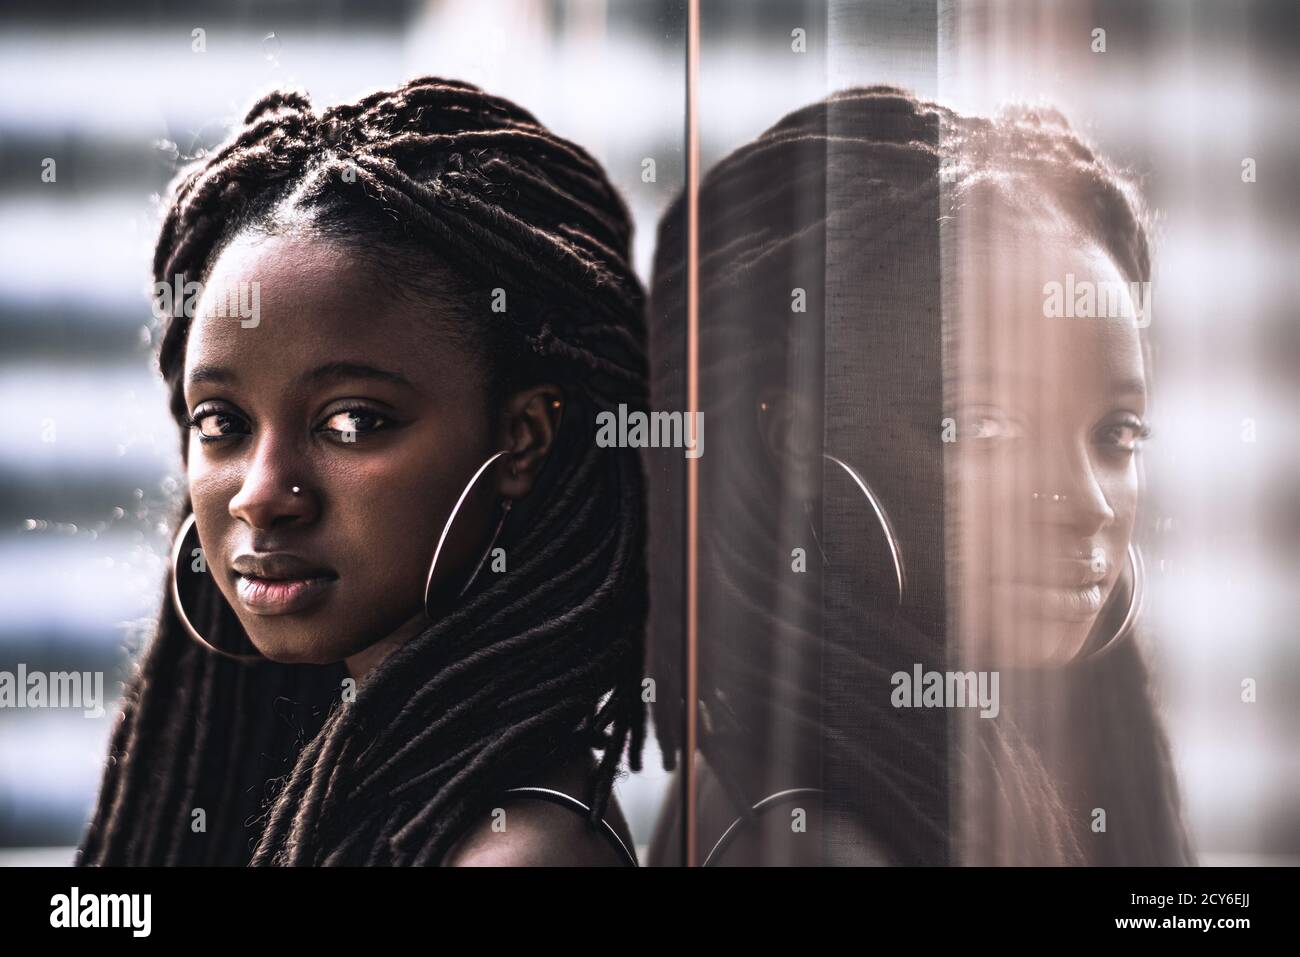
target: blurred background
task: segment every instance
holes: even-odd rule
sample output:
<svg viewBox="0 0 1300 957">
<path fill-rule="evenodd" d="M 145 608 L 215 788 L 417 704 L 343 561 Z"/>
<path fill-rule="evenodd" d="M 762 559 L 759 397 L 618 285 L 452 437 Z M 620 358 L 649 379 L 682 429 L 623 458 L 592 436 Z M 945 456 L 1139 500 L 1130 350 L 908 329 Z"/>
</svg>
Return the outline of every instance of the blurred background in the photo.
<svg viewBox="0 0 1300 957">
<path fill-rule="evenodd" d="M 991 112 L 1008 99 L 1053 103 L 1110 157 L 1135 171 L 1160 218 L 1154 312 L 1154 437 L 1145 450 L 1149 649 L 1197 850 L 1203 863 L 1300 863 L 1300 650 L 1298 440 L 1300 253 L 1300 6 L 1292 0 L 1139 0 L 1040 2 L 702 0 L 699 106 L 703 168 L 798 108 L 847 85 L 893 83 L 967 112 Z M 146 297 L 161 192 L 184 159 L 219 142 L 257 95 L 274 86 L 305 87 L 318 107 L 425 73 L 458 77 L 515 100 L 598 157 L 636 218 L 635 263 L 647 284 L 658 216 L 682 186 L 685 109 L 685 0 L 349 0 L 163 4 L 7 1 L 0 18 L 0 394 L 13 414 L 0 455 L 0 670 L 101 671 L 111 700 L 161 599 L 171 532 L 160 520 L 180 481 L 178 438 L 152 365 L 153 322 Z M 87 719 L 79 709 L 0 709 L 0 862 L 68 862 L 95 795 L 114 710 Z M 639 845 L 648 842 L 665 781 L 652 741 L 642 774 L 624 779 L 617 792 Z M 642 182 L 642 159 L 656 159 L 656 182 Z M 1254 704 L 1241 701 L 1246 678 L 1258 685 Z M 793 30 L 805 31 L 805 52 L 792 50 Z"/>
</svg>

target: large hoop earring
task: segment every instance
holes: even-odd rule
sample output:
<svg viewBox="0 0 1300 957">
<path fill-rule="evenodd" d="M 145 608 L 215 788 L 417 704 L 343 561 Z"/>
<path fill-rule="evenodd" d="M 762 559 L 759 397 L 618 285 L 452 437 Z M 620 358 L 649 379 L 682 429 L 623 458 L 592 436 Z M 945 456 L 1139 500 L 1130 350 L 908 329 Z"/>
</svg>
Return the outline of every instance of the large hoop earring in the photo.
<svg viewBox="0 0 1300 957">
<path fill-rule="evenodd" d="M 843 461 L 827 453 L 823 453 L 823 457 L 837 465 L 845 472 L 866 498 L 884 533 L 894 571 L 897 590 L 897 606 L 902 607 L 906 595 L 906 573 L 901 545 L 886 511 L 878 497 L 857 471 Z"/>
<path fill-rule="evenodd" d="M 501 457 L 509 454 L 509 449 L 504 449 L 493 454 L 481 465 L 468 482 L 451 511 L 439 538 L 426 580 L 424 592 L 424 606 L 426 617 L 436 621 L 436 617 L 431 606 L 431 591 L 439 558 L 449 537 L 452 526 L 463 504 L 470 495 L 481 476 Z M 502 513 L 489 544 L 469 577 L 456 593 L 455 600 L 460 599 L 468 590 L 485 564 L 500 535 L 513 503 L 510 499 L 505 499 L 502 504 Z"/>
<path fill-rule="evenodd" d="M 196 515 L 191 511 L 179 528 L 173 544 L 169 580 L 171 601 L 175 612 L 182 626 L 191 639 L 208 651 L 231 660 L 245 662 L 258 662 L 267 660 L 264 656 L 257 654 L 250 655 L 232 653 L 219 648 L 205 639 L 193 625 L 184 609 L 179 590 L 179 563 L 185 540 L 196 521 Z M 204 560 L 206 566 L 206 556 Z"/>
<path fill-rule="evenodd" d="M 1086 649 L 1074 658 L 1071 663 L 1094 660 L 1120 644 L 1134 629 L 1143 607 L 1145 595 L 1145 568 L 1141 552 L 1136 543 L 1129 541 L 1127 552 L 1132 573 L 1132 584 L 1129 603 L 1123 619 L 1113 635 L 1091 650 Z"/>
</svg>

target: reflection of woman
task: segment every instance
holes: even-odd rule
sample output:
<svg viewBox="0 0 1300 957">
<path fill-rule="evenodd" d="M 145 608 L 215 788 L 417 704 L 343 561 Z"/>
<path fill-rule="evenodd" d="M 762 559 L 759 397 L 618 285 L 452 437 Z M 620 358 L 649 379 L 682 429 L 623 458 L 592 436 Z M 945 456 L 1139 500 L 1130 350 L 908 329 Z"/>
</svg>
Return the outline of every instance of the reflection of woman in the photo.
<svg viewBox="0 0 1300 957">
<path fill-rule="evenodd" d="M 233 141 L 179 180 L 156 248 L 155 279 L 204 282 L 194 315 L 169 320 L 159 354 L 175 417 L 190 430 L 184 448 L 196 535 L 179 539 L 174 602 L 163 607 L 157 635 L 130 685 L 80 862 L 314 864 L 629 863 L 630 835 L 609 789 L 626 744 L 637 767 L 644 724 L 640 682 L 645 596 L 643 478 L 634 452 L 595 446 L 595 412 L 622 402 L 644 407 L 643 294 L 628 262 L 631 227 L 626 208 L 595 160 L 513 104 L 458 81 L 426 78 L 315 114 L 300 94 L 271 94 L 256 103 Z M 260 316 L 225 319 L 217 297 L 259 288 Z"/>
<path fill-rule="evenodd" d="M 1139 446 L 1146 433 L 1147 364 L 1130 300 L 1127 320 L 1047 319 L 1043 284 L 1073 275 L 1100 283 L 1146 283 L 1151 269 L 1142 210 L 1121 178 L 1050 112 L 1009 113 L 994 121 L 966 118 L 892 88 L 848 90 L 790 115 L 712 169 L 700 189 L 700 402 L 714 439 L 700 466 L 700 857 L 719 863 L 1181 863 L 1189 861 L 1167 744 L 1156 718 L 1133 628 L 1141 578 L 1128 557 L 1136 520 Z M 651 310 L 655 407 L 679 403 L 684 209 L 678 202 L 661 225 Z M 999 673 L 1001 707 L 993 719 L 955 706 L 899 708 L 892 677 L 924 671 Z M 656 720 L 670 765 L 680 741 L 676 635 L 654 613 L 652 670 L 666 677 Z M 682 811 L 674 789 L 651 854 L 659 862 L 675 861 Z M 672 524 L 656 523 L 651 538 L 655 572 L 679 545 Z M 668 509 L 682 478 L 669 474 L 651 487 Z M 660 576 L 652 610 L 677 586 Z"/>
</svg>

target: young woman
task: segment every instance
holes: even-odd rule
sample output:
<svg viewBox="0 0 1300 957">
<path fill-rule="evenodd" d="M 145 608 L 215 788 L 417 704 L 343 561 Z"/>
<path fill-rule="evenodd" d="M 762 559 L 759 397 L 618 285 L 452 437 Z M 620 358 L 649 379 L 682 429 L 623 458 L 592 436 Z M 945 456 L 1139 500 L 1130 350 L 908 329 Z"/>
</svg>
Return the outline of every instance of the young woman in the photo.
<svg viewBox="0 0 1300 957">
<path fill-rule="evenodd" d="M 127 690 L 93 817 L 79 853 L 80 864 L 636 864 L 630 834 L 610 791 L 624 751 L 638 770 L 645 722 L 640 692 L 645 609 L 644 480 L 634 451 L 595 445 L 595 414 L 607 407 L 645 407 L 643 293 L 628 261 L 632 228 L 626 206 L 590 154 L 551 133 L 524 109 L 463 82 L 427 77 L 316 114 L 302 95 L 276 92 L 255 103 L 234 139 L 177 180 L 156 247 L 155 280 L 187 294 L 167 319 L 158 360 L 181 432 L 189 491 L 175 545 L 172 585 L 153 640 Z"/>
<path fill-rule="evenodd" d="M 1166 864 L 1190 862 L 1167 742 L 1156 715 L 1135 631 L 1142 579 L 1135 538 L 1150 370 L 1143 338 L 1151 266 L 1144 209 L 1123 177 L 1050 111 L 1013 111 L 994 119 L 965 117 L 891 87 L 849 89 L 791 114 L 706 175 L 700 189 L 700 396 L 713 439 L 699 470 L 700 559 L 698 861 L 707 863 Z M 684 213 L 679 201 L 661 222 L 651 305 L 654 407 L 683 402 Z M 661 679 L 656 724 L 670 768 L 681 742 L 680 631 L 658 612 L 680 602 L 680 583 L 660 569 L 681 546 L 680 527 L 657 521 L 652 529 L 652 673 Z M 1064 317 L 1045 292 L 1078 279 L 1114 293 L 1115 317 Z M 680 862 L 683 815 L 675 788 L 650 851 L 653 863 Z M 972 675 L 971 702 L 926 697 L 909 683 L 928 673 Z M 669 507 L 683 481 L 652 484 L 652 512 Z"/>
</svg>

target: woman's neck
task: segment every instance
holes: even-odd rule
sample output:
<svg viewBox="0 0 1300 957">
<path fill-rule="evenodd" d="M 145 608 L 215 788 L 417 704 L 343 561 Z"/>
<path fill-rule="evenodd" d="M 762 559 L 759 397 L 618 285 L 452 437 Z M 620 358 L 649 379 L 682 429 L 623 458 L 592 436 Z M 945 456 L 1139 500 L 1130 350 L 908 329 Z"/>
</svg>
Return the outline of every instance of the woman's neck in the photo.
<svg viewBox="0 0 1300 957">
<path fill-rule="evenodd" d="M 358 685 L 390 654 L 419 634 L 428 623 L 426 616 L 421 611 L 389 635 L 346 658 L 345 662 L 349 672 Z"/>
</svg>

